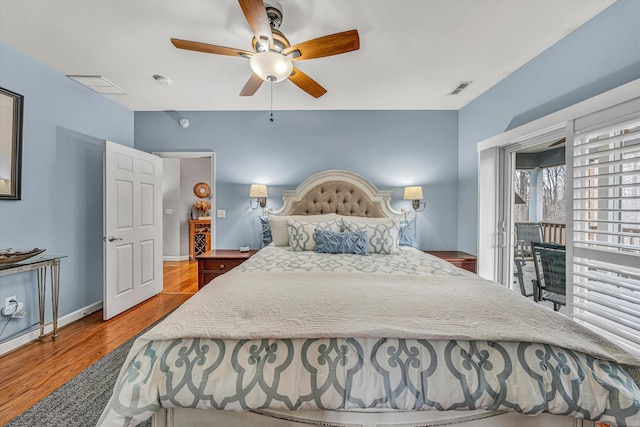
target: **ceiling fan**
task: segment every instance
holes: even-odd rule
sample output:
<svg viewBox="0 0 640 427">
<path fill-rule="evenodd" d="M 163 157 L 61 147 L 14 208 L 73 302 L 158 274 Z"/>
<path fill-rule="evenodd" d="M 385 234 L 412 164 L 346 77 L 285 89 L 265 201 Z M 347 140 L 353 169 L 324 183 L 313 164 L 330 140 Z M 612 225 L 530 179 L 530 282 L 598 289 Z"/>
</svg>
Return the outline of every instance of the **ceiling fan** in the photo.
<svg viewBox="0 0 640 427">
<path fill-rule="evenodd" d="M 265 3 L 261 0 L 238 0 L 247 21 L 254 35 L 252 42 L 253 51 L 237 49 L 197 42 L 172 38 L 171 41 L 176 48 L 214 54 L 242 57 L 249 58 L 249 64 L 253 72 L 249 79 L 240 92 L 240 96 L 252 96 L 264 82 L 277 82 L 288 79 L 311 96 L 318 98 L 326 93 L 326 89 L 301 71 L 293 66 L 294 61 L 298 61 L 335 55 L 345 53 L 359 49 L 359 36 L 357 30 L 351 30 L 324 36 L 291 46 L 287 38 L 278 29 L 282 21 L 282 14 L 281 9 Z"/>
</svg>

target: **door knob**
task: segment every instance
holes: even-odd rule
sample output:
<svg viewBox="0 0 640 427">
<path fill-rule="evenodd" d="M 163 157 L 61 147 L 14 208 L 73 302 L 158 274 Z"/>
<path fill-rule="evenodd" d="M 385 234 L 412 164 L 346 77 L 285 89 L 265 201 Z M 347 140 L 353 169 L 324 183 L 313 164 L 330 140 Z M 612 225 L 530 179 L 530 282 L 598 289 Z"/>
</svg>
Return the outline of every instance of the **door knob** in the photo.
<svg viewBox="0 0 640 427">
<path fill-rule="evenodd" d="M 109 240 L 109 242 L 117 241 L 122 240 L 124 239 L 121 238 L 117 238 L 113 236 L 110 236 L 108 240 Z"/>
</svg>

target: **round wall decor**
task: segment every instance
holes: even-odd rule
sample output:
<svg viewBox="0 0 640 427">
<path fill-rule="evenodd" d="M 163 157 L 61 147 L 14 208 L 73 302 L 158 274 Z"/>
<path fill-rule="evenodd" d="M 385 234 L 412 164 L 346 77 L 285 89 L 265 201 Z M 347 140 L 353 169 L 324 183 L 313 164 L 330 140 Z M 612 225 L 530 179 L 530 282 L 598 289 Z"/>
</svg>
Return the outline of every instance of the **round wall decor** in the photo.
<svg viewBox="0 0 640 427">
<path fill-rule="evenodd" d="M 210 193 L 211 195 L 211 190 L 209 185 L 203 182 L 200 182 L 195 185 L 193 190 L 195 195 L 200 198 L 204 198 L 209 197 Z"/>
</svg>

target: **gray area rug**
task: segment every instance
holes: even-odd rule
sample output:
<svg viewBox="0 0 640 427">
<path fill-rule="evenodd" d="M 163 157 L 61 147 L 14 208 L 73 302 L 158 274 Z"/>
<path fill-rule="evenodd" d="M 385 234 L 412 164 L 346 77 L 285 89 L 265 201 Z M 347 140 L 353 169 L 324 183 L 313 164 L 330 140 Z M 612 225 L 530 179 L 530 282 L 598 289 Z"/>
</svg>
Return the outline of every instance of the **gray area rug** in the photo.
<svg viewBox="0 0 640 427">
<path fill-rule="evenodd" d="M 154 325 L 130 339 L 114 350 L 103 357 L 65 384 L 8 423 L 5 427 L 88 427 L 95 426 L 110 397 L 119 372 L 134 341 L 139 336 Z M 150 419 L 138 425 L 145 427 L 152 427 Z"/>
</svg>

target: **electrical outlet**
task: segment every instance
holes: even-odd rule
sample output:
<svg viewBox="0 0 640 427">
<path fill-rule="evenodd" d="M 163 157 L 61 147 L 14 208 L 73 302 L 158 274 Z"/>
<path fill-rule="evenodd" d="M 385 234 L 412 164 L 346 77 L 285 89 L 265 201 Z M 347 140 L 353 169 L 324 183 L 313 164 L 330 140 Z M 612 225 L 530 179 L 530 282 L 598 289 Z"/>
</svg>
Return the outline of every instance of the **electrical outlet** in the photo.
<svg viewBox="0 0 640 427">
<path fill-rule="evenodd" d="M 226 216 L 226 210 L 217 210 L 217 218 L 225 218 Z"/>
</svg>

